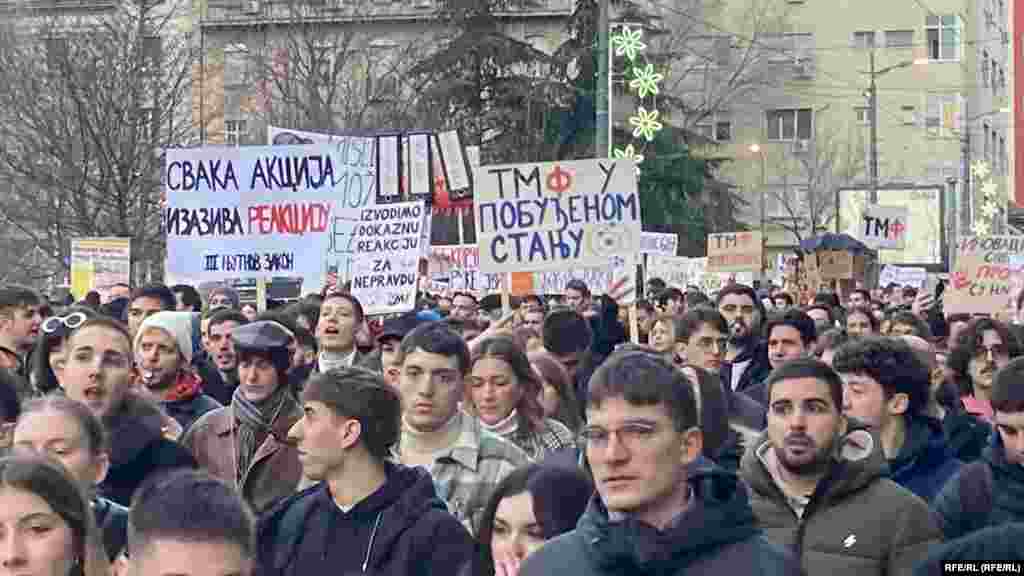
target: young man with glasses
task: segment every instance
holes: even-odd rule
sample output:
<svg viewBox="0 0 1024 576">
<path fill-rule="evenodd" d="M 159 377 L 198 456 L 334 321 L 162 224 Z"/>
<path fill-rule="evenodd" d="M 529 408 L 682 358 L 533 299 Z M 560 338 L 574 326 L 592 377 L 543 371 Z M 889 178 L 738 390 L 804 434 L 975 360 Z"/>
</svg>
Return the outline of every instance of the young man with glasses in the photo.
<svg viewBox="0 0 1024 576">
<path fill-rule="evenodd" d="M 441 322 L 432 322 L 416 327 L 402 341 L 399 350 L 402 366 L 399 378 L 399 388 L 403 408 L 401 441 L 398 445 L 397 459 L 404 465 L 428 467 L 438 488 L 440 498 L 446 502 L 450 510 L 472 533 L 495 487 L 514 469 L 529 462 L 528 456 L 520 448 L 492 433 L 483 430 L 479 420 L 463 412 L 459 407 L 465 393 L 465 379 L 470 367 L 470 353 L 464 340 Z"/>
<path fill-rule="evenodd" d="M 660 356 L 640 351 L 622 351 L 614 353 L 592 376 L 585 400 L 588 424 L 581 433 L 581 440 L 596 486 L 596 494 L 574 530 L 557 538 L 528 556 L 519 573 L 523 576 L 566 574 L 577 576 L 647 573 L 709 575 L 742 574 L 793 575 L 801 573 L 795 559 L 764 541 L 753 515 L 744 488 L 736 476 L 700 457 L 703 441 L 694 394 L 681 372 Z"/>
<path fill-rule="evenodd" d="M 398 393 L 377 374 L 359 368 L 343 367 L 312 376 L 302 393 L 303 417 L 290 428 L 289 439 L 297 448 L 305 476 L 319 483 L 288 499 L 265 515 L 259 529 L 262 564 L 272 574 L 399 574 L 406 575 L 455 574 L 473 555 L 474 543 L 468 531 L 448 512 L 428 471 L 389 462 L 390 452 L 401 436 L 401 405 Z"/>
<path fill-rule="evenodd" d="M 716 375 L 720 373 L 728 346 L 728 325 L 724 317 L 715 309 L 708 307 L 697 307 L 686 312 L 677 324 L 676 341 L 682 345 L 681 355 L 685 364 L 695 366 Z"/>
<path fill-rule="evenodd" d="M 986 317 L 973 319 L 959 336 L 952 349 L 948 361 L 960 390 L 960 405 L 967 413 L 987 422 L 992 422 L 993 412 L 991 401 L 992 388 L 996 372 L 1004 367 L 1014 358 L 1020 355 L 1020 345 L 1017 339 L 1002 322 Z"/>
</svg>

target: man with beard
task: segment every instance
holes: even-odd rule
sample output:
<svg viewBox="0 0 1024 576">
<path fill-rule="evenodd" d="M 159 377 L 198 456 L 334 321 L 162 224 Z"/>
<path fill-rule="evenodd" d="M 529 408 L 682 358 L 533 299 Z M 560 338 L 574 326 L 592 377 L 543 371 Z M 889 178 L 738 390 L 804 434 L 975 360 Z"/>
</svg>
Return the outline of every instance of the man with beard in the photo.
<svg viewBox="0 0 1024 576">
<path fill-rule="evenodd" d="M 769 403 L 768 426 L 764 435 L 748 449 L 741 463 L 741 475 L 750 488 L 752 508 L 769 540 L 798 554 L 805 574 L 852 575 L 908 575 L 941 538 L 940 528 L 924 501 L 885 477 L 888 473 L 879 443 L 864 426 L 842 415 L 843 383 L 839 376 L 826 365 L 814 359 L 807 358 L 790 361 L 771 373 L 767 380 Z"/>
<path fill-rule="evenodd" d="M 1007 365 L 1010 360 L 1020 355 L 1020 345 L 1016 337 L 1011 334 L 1005 324 L 990 318 L 984 317 L 972 320 L 959 336 L 953 347 L 948 360 L 961 394 L 960 402 L 967 413 L 987 422 L 992 422 L 993 412 L 991 404 L 992 387 L 995 373 Z"/>
<path fill-rule="evenodd" d="M 153 394 L 166 412 L 178 422 L 184 432 L 204 414 L 222 406 L 218 401 L 203 393 L 201 380 L 191 371 L 192 350 L 192 314 L 188 312 L 171 312 L 163 311 L 148 317 L 140 325 L 135 340 L 137 363 L 142 373 L 142 383 L 146 390 Z"/>
<path fill-rule="evenodd" d="M 248 319 L 239 311 L 228 309 L 220 309 L 209 318 L 205 346 L 208 356 L 197 368 L 203 383 L 204 391 L 223 405 L 229 405 L 239 382 L 237 366 L 238 362 L 232 334 L 235 329 L 249 323 Z"/>
<path fill-rule="evenodd" d="M 761 322 L 765 315 L 763 306 L 753 289 L 748 286 L 740 284 L 733 284 L 723 288 L 718 294 L 716 303 L 719 311 L 726 320 L 729 327 L 729 344 L 725 359 L 728 363 L 722 368 L 723 383 L 733 391 L 745 391 L 761 384 L 771 368 L 768 357 L 767 347 L 760 342 L 758 336 Z"/>
</svg>

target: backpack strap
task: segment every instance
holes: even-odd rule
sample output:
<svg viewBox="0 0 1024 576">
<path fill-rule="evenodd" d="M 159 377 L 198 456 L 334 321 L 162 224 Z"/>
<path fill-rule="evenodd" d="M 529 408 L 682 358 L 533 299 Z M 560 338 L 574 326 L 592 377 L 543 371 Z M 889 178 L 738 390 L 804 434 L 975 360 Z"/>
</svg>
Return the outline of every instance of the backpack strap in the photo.
<svg viewBox="0 0 1024 576">
<path fill-rule="evenodd" d="M 991 468 L 986 461 L 974 461 L 964 466 L 958 480 L 960 497 L 961 519 L 965 534 L 985 527 L 993 505 L 993 478 Z"/>
</svg>

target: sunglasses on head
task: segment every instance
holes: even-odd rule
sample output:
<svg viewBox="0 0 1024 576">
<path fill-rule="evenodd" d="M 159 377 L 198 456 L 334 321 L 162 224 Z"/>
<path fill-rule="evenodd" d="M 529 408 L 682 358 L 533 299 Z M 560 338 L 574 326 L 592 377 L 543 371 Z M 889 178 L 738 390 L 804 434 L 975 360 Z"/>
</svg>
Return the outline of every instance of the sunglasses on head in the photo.
<svg viewBox="0 0 1024 576">
<path fill-rule="evenodd" d="M 44 321 L 41 328 L 45 334 L 54 334 L 62 329 L 73 330 L 82 325 L 88 318 L 83 312 L 75 312 L 66 316 L 53 316 Z"/>
</svg>

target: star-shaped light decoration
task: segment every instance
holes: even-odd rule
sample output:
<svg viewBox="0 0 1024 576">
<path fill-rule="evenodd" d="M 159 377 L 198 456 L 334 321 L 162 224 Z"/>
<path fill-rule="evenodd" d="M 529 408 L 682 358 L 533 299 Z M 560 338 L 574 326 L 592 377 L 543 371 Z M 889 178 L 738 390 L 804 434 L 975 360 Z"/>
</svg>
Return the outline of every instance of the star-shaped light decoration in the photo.
<svg viewBox="0 0 1024 576">
<path fill-rule="evenodd" d="M 632 160 L 636 166 L 636 172 L 639 176 L 640 172 L 639 166 L 644 160 L 644 156 L 636 152 L 633 145 L 630 144 L 624 149 L 617 148 L 613 149 L 613 154 L 616 159 L 623 159 Z"/>
<path fill-rule="evenodd" d="M 995 199 L 998 192 L 997 185 L 993 180 L 987 180 L 981 185 L 981 190 L 986 198 L 991 199 Z"/>
<path fill-rule="evenodd" d="M 637 111 L 637 115 L 629 118 L 629 122 L 634 128 L 632 134 L 634 138 L 644 137 L 648 142 L 652 141 L 656 133 L 663 129 L 663 124 L 658 121 L 659 114 L 658 110 L 647 111 L 643 106 L 638 106 Z"/>
<path fill-rule="evenodd" d="M 991 229 L 989 223 L 984 221 L 978 221 L 974 223 L 973 230 L 977 236 L 986 236 L 990 233 Z"/>
<path fill-rule="evenodd" d="M 982 160 L 978 160 L 973 163 L 970 170 L 972 175 L 977 179 L 985 179 L 989 175 L 990 171 L 988 164 Z"/>
<path fill-rule="evenodd" d="M 648 94 L 655 95 L 659 93 L 658 83 L 664 79 L 664 75 L 655 72 L 653 64 L 648 63 L 645 67 L 634 67 L 632 68 L 634 78 L 629 82 L 629 87 L 637 91 L 637 95 L 641 98 L 645 98 Z"/>
<path fill-rule="evenodd" d="M 999 211 L 998 207 L 995 203 L 991 202 L 986 202 L 980 207 L 980 211 L 986 219 L 990 219 L 994 217 Z"/>
<path fill-rule="evenodd" d="M 634 31 L 627 26 L 622 26 L 620 33 L 616 34 L 611 37 L 611 42 L 615 49 L 615 56 L 621 56 L 625 55 L 628 60 L 632 62 L 636 57 L 638 53 L 644 50 L 647 46 L 641 40 L 643 31 L 639 29 Z"/>
</svg>

